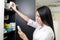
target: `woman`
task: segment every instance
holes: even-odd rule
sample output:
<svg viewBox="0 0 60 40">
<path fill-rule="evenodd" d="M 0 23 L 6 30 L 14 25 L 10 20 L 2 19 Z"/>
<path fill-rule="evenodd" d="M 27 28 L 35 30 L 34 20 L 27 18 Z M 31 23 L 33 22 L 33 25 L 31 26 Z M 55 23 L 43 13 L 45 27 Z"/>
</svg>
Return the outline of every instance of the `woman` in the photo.
<svg viewBox="0 0 60 40">
<path fill-rule="evenodd" d="M 11 6 L 14 11 L 22 18 L 28 23 L 26 24 L 35 28 L 35 30 L 33 34 L 33 40 L 54 40 L 55 36 L 54 38 L 54 31 L 52 18 L 51 12 L 49 8 L 45 6 L 43 6 L 37 9 L 36 14 L 35 18 L 36 16 L 36 21 L 34 21 L 25 15 L 20 12 L 16 9 L 16 4 L 14 2 L 12 6 Z M 24 40 L 29 40 L 27 36 L 20 30 L 18 30 L 18 33 L 20 37 Z"/>
</svg>

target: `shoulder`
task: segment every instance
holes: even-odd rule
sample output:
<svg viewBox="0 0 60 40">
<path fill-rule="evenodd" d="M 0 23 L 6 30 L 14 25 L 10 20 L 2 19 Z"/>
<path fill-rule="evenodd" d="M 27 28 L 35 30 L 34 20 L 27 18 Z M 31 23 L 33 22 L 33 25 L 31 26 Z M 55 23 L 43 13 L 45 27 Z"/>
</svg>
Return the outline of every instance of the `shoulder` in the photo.
<svg viewBox="0 0 60 40">
<path fill-rule="evenodd" d="M 46 34 L 46 39 L 48 37 L 50 40 L 51 38 L 54 39 L 54 33 L 51 27 L 50 26 L 46 26 L 45 30 Z"/>
<path fill-rule="evenodd" d="M 45 30 L 46 33 L 47 31 L 47 34 L 54 34 L 54 33 L 51 27 L 46 25 Z"/>
<path fill-rule="evenodd" d="M 53 31 L 53 29 L 49 26 L 46 25 L 46 30 L 48 33 L 52 33 Z"/>
</svg>

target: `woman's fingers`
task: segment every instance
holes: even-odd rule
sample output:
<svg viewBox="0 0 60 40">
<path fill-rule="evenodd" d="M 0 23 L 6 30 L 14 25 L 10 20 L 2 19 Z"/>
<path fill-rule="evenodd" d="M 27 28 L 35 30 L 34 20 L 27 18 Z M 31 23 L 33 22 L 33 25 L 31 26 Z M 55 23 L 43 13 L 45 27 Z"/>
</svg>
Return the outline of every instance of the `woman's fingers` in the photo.
<svg viewBox="0 0 60 40">
<path fill-rule="evenodd" d="M 16 10 L 16 5 L 13 1 L 11 7 L 13 10 Z"/>
<path fill-rule="evenodd" d="M 19 36 L 24 40 L 28 40 L 27 36 L 25 35 L 26 34 L 21 31 L 18 31 Z"/>
<path fill-rule="evenodd" d="M 13 2 L 12 5 L 13 7 L 17 5 Z"/>
<path fill-rule="evenodd" d="M 22 31 L 18 31 L 19 36 L 23 39 L 25 36 L 23 32 Z"/>
<path fill-rule="evenodd" d="M 21 35 L 22 33 L 23 32 L 18 30 L 18 34 Z"/>
</svg>

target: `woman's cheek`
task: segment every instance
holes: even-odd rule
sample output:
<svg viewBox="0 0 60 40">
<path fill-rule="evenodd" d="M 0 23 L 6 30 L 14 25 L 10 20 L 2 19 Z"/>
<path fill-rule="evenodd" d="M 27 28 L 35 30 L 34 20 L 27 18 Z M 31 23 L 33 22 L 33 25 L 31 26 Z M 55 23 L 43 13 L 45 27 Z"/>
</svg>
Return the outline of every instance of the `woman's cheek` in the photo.
<svg viewBox="0 0 60 40">
<path fill-rule="evenodd" d="M 38 18 L 38 22 L 41 23 L 42 22 L 40 18 Z"/>
<path fill-rule="evenodd" d="M 40 22 L 39 18 L 37 18 L 37 21 Z"/>
</svg>

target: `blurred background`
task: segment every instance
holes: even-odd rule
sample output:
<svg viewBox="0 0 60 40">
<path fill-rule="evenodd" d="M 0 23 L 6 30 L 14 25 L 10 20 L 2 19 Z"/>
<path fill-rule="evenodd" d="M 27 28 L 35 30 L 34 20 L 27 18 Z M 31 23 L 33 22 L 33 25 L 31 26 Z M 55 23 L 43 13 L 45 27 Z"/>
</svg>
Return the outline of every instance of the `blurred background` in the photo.
<svg viewBox="0 0 60 40">
<path fill-rule="evenodd" d="M 51 9 L 53 20 L 55 32 L 56 36 L 56 40 L 60 40 L 60 0 L 36 0 L 36 9 L 40 7 L 45 5 L 46 6 L 47 6 Z"/>
</svg>

